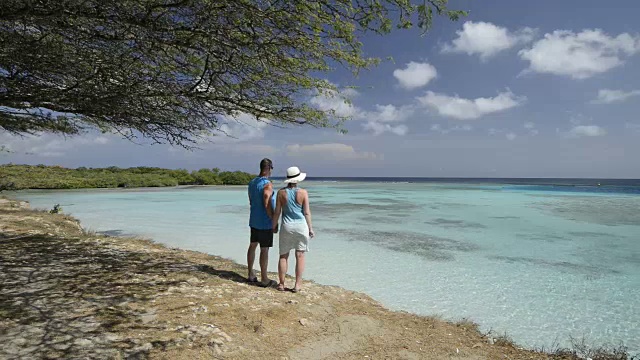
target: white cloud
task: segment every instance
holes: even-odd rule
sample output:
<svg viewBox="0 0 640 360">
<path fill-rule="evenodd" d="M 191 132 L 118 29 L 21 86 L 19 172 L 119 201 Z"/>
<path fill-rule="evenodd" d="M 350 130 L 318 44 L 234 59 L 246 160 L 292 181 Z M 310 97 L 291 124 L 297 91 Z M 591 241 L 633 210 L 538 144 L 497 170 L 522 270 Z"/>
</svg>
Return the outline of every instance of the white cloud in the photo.
<svg viewBox="0 0 640 360">
<path fill-rule="evenodd" d="M 524 127 L 527 131 L 529 135 L 534 136 L 538 135 L 539 133 L 539 131 L 534 127 L 536 126 L 535 123 L 531 122 L 525 122 L 524 125 Z"/>
<path fill-rule="evenodd" d="M 515 133 L 506 129 L 501 129 L 491 128 L 487 131 L 490 136 L 503 135 L 510 141 L 512 141 L 516 139 L 518 135 Z"/>
<path fill-rule="evenodd" d="M 640 132 L 640 123 L 626 123 L 625 126 L 626 129 L 632 130 L 638 132 Z"/>
<path fill-rule="evenodd" d="M 511 48 L 519 44 L 527 43 L 533 40 L 536 30 L 529 28 L 524 28 L 515 32 L 512 32 L 505 28 L 486 22 L 476 22 L 468 21 L 463 24 L 463 29 L 455 32 L 459 36 L 453 40 L 451 44 L 445 44 L 441 51 L 445 53 L 465 53 L 469 55 L 479 55 L 482 60 L 486 60 L 500 52 Z"/>
<path fill-rule="evenodd" d="M 360 111 L 353 117 L 367 122 L 362 127 L 367 131 L 371 131 L 375 136 L 388 132 L 401 136 L 406 134 L 409 128 L 405 125 L 392 125 L 388 123 L 398 123 L 406 120 L 413 114 L 415 110 L 413 106 L 403 106 L 397 107 L 394 105 L 382 105 L 376 104 L 375 106 L 376 110 L 370 112 L 364 111 Z"/>
<path fill-rule="evenodd" d="M 110 141 L 107 137 L 103 136 L 99 136 L 94 139 L 94 143 L 103 145 L 108 143 Z"/>
<path fill-rule="evenodd" d="M 225 122 L 220 125 L 215 137 L 206 139 L 216 143 L 244 142 L 251 140 L 262 138 L 264 135 L 264 128 L 269 125 L 268 120 L 259 120 L 254 116 L 245 113 L 241 113 L 235 116 L 228 116 L 221 120 Z"/>
<path fill-rule="evenodd" d="M 590 137 L 603 136 L 607 134 L 607 131 L 603 128 L 599 126 L 593 125 L 580 125 L 574 127 L 569 131 L 569 135 L 575 137 L 584 137 L 582 136 Z"/>
<path fill-rule="evenodd" d="M 402 136 L 406 135 L 408 131 L 408 127 L 403 124 L 395 126 L 390 126 L 392 125 L 384 123 L 369 121 L 363 125 L 365 130 L 370 131 L 376 136 L 380 135 L 386 132 L 389 132 L 397 135 Z"/>
<path fill-rule="evenodd" d="M 530 63 L 528 71 L 566 76 L 576 79 L 584 79 L 610 70 L 623 64 L 625 58 L 640 51 L 640 37 L 624 33 L 613 38 L 599 29 L 587 29 L 577 33 L 565 30 L 557 30 L 552 33 L 545 34 L 544 38 L 534 43 L 530 49 L 524 49 L 519 52 L 520 57 Z"/>
<path fill-rule="evenodd" d="M 36 135 L 31 135 L 19 136 L 7 134 L 0 135 L 0 143 L 3 143 L 8 150 L 14 153 L 28 154 L 43 157 L 61 157 L 65 155 L 70 151 L 79 151 L 77 150 L 88 146 L 103 145 L 110 142 L 110 138 L 105 136 L 83 135 L 68 137 L 47 133 L 43 133 Z"/>
<path fill-rule="evenodd" d="M 621 90 L 602 89 L 599 90 L 597 99 L 593 100 L 592 103 L 599 104 L 609 104 L 618 102 L 622 102 L 632 97 L 636 96 L 640 96 L 640 90 L 635 90 L 626 92 Z"/>
<path fill-rule="evenodd" d="M 318 109 L 326 112 L 333 111 L 336 116 L 341 117 L 353 117 L 359 110 L 350 101 L 359 94 L 355 89 L 348 88 L 340 92 L 328 92 L 324 94 L 318 94 L 310 99 L 310 104 L 314 106 Z"/>
<path fill-rule="evenodd" d="M 437 71 L 435 67 L 428 63 L 409 62 L 404 69 L 398 69 L 394 70 L 393 75 L 399 82 L 400 86 L 409 90 L 425 86 L 432 80 L 437 77 Z"/>
<path fill-rule="evenodd" d="M 441 116 L 464 120 L 476 119 L 488 114 L 500 112 L 507 110 L 520 105 L 526 100 L 526 97 L 518 97 L 509 91 L 500 93 L 496 96 L 492 98 L 477 98 L 472 100 L 461 98 L 457 96 L 449 96 L 428 91 L 425 96 L 417 98 L 419 102 L 426 107 L 436 110 Z"/>
<path fill-rule="evenodd" d="M 287 155 L 295 157 L 303 157 L 307 156 L 325 159 L 333 161 L 348 160 L 377 160 L 382 159 L 382 156 L 372 152 L 360 152 L 355 150 L 352 146 L 340 143 L 325 143 L 321 144 L 306 144 L 308 145 L 295 144 L 286 146 Z"/>
<path fill-rule="evenodd" d="M 437 132 L 443 134 L 447 134 L 453 132 L 466 132 L 470 131 L 474 128 L 473 127 L 469 125 L 465 125 L 461 126 L 457 125 L 452 127 L 447 128 L 443 128 L 440 124 L 433 124 L 430 128 L 431 131 Z"/>
<path fill-rule="evenodd" d="M 414 108 L 410 106 L 405 106 L 397 107 L 391 104 L 387 105 L 381 105 L 375 104 L 376 110 L 375 112 L 363 112 L 359 114 L 359 117 L 370 121 L 383 122 L 400 122 L 405 120 L 409 117 L 414 113 Z"/>
<path fill-rule="evenodd" d="M 274 155 L 279 151 L 275 147 L 268 145 L 247 143 L 240 146 L 219 146 L 220 150 L 226 152 L 244 154 L 259 154 L 264 156 L 269 155 Z"/>
</svg>

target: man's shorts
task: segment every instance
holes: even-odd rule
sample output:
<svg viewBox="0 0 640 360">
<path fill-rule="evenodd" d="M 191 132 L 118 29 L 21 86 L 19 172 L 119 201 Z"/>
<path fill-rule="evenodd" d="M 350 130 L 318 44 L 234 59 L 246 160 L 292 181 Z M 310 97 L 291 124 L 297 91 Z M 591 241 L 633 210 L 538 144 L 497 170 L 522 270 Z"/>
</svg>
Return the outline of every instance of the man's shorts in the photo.
<svg viewBox="0 0 640 360">
<path fill-rule="evenodd" d="M 251 227 L 251 231 L 250 240 L 251 243 L 258 242 L 261 248 L 265 247 L 269 248 L 273 246 L 273 237 L 274 235 L 272 229 L 265 230 L 257 229 Z"/>
</svg>

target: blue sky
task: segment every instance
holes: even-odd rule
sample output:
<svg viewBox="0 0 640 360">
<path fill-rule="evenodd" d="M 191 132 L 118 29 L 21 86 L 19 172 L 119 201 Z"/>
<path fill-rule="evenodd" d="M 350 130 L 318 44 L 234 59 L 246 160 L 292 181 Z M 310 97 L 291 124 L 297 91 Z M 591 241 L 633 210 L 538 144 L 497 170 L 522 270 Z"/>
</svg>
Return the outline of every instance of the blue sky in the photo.
<svg viewBox="0 0 640 360">
<path fill-rule="evenodd" d="M 237 139 L 218 137 L 210 144 L 201 144 L 201 150 L 188 151 L 164 145 L 136 145 L 112 135 L 89 134 L 68 139 L 51 135 L 23 138 L 0 134 L 0 144 L 6 144 L 14 153 L 0 153 L 0 163 L 58 164 L 65 166 L 155 166 L 192 169 L 218 167 L 231 170 L 254 171 L 264 155 L 273 159 L 277 173 L 295 164 L 312 176 L 545 177 L 581 177 L 640 178 L 640 81 L 640 24 L 637 20 L 640 4 L 637 0 L 565 0 L 561 1 L 451 0 L 451 7 L 470 10 L 470 16 L 455 23 L 439 17 L 427 36 L 420 36 L 419 30 L 397 31 L 385 37 L 370 35 L 363 38 L 365 52 L 370 56 L 394 58 L 355 78 L 344 70 L 328 74 L 328 80 L 340 86 L 357 86 L 344 94 L 353 100 L 350 107 L 336 98 L 315 97 L 309 102 L 354 117 L 345 126 L 349 132 L 343 135 L 331 129 L 315 129 L 307 127 L 275 128 L 241 116 L 241 123 L 230 122 L 224 130 L 236 135 Z"/>
</svg>

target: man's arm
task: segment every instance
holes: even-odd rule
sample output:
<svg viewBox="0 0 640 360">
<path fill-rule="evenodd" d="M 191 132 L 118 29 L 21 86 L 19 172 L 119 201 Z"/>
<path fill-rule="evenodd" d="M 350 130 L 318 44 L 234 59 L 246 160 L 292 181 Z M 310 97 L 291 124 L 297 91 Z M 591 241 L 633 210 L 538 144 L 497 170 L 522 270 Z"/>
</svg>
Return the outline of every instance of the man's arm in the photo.
<svg viewBox="0 0 640 360">
<path fill-rule="evenodd" d="M 274 215 L 270 200 L 273 193 L 273 187 L 271 182 L 269 182 L 264 186 L 263 193 L 263 201 L 266 211 L 266 212 L 269 217 L 269 218 L 273 220 L 273 215 Z"/>
</svg>

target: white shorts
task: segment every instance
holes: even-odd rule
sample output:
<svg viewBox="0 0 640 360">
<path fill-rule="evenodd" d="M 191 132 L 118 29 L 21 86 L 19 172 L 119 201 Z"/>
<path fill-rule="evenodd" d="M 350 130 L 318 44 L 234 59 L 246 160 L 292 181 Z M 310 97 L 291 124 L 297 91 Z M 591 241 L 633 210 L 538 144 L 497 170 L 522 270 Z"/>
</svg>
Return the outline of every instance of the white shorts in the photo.
<svg viewBox="0 0 640 360">
<path fill-rule="evenodd" d="M 283 223 L 280 230 L 279 241 L 279 249 L 280 255 L 288 254 L 291 250 L 304 251 L 309 251 L 309 229 L 305 220 L 304 222 Z"/>
</svg>

